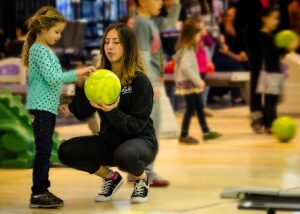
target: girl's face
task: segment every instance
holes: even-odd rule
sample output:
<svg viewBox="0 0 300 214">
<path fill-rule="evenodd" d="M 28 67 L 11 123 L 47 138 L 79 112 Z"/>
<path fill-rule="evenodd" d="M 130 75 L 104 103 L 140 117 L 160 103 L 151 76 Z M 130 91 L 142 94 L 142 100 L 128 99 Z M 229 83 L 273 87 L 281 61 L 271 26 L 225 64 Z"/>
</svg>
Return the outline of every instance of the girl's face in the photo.
<svg viewBox="0 0 300 214">
<path fill-rule="evenodd" d="M 163 4 L 163 1 L 161 0 L 141 0 L 140 2 L 142 7 L 146 9 L 145 10 L 150 14 L 148 15 L 155 16 L 159 15 L 161 8 Z"/>
<path fill-rule="evenodd" d="M 61 37 L 61 34 L 64 29 L 66 24 L 64 22 L 60 22 L 48 30 L 41 30 L 41 33 L 39 35 L 41 39 L 41 42 L 45 43 L 46 45 L 51 46 L 55 44 Z"/>
<path fill-rule="evenodd" d="M 272 12 L 268 15 L 264 17 L 263 16 L 263 21 L 264 27 L 271 31 L 272 31 L 276 30 L 280 21 L 279 19 L 280 17 L 280 13 L 277 11 L 273 11 L 275 12 Z"/>
<path fill-rule="evenodd" d="M 134 26 L 134 19 L 131 17 L 130 17 L 127 22 L 128 23 L 126 23 L 129 28 L 133 28 Z"/>
<path fill-rule="evenodd" d="M 199 25 L 198 25 L 201 30 L 201 35 L 205 35 L 206 33 L 205 23 L 203 21 L 199 22 Z"/>
<path fill-rule="evenodd" d="M 105 38 L 105 42 L 104 47 L 105 54 L 108 59 L 111 63 L 116 63 L 121 62 L 124 53 L 124 49 L 121 42 L 118 31 L 115 29 L 111 29 L 107 34 Z"/>
<path fill-rule="evenodd" d="M 202 35 L 202 31 L 201 31 L 197 33 L 194 38 L 195 42 L 195 44 L 198 44 L 200 42 Z"/>
</svg>

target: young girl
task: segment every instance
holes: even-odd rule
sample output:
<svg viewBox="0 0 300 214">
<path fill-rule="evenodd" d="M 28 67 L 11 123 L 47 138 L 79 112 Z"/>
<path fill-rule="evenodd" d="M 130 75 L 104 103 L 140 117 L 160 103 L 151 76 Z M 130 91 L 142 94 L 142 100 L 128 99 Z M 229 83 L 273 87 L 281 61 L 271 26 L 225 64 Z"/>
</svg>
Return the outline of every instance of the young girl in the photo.
<svg viewBox="0 0 300 214">
<path fill-rule="evenodd" d="M 60 38 L 66 22 L 62 14 L 58 12 L 55 8 L 49 7 L 43 7 L 37 11 L 35 15 L 28 21 L 28 29 L 29 29 L 23 50 L 22 56 L 22 60 L 25 66 L 28 67 L 28 87 L 27 102 L 26 106 L 32 117 L 32 123 L 34 134 L 36 149 L 35 159 L 33 165 L 33 180 L 32 193 L 30 201 L 30 207 L 56 207 L 63 206 L 63 201 L 47 190 L 51 184 L 48 177 L 49 169 L 49 162 L 52 146 L 52 137 L 55 125 L 55 121 L 59 104 L 60 91 L 63 83 L 75 82 L 78 75 L 88 74 L 94 70 L 94 67 L 83 68 L 67 72 L 63 72 L 58 59 L 51 49 L 51 46 L 55 44 Z"/>
<path fill-rule="evenodd" d="M 97 202 L 107 201 L 111 200 L 116 192 L 123 182 L 123 178 L 119 173 L 108 168 L 107 166 L 115 166 L 124 171 L 133 175 L 134 183 L 134 189 L 131 198 L 132 203 L 138 203 L 147 201 L 148 197 L 149 180 L 146 175 L 145 171 L 145 167 L 154 161 L 158 149 L 158 145 L 154 129 L 152 120 L 150 116 L 153 104 L 153 89 L 149 80 L 144 73 L 144 66 L 138 49 L 137 40 L 134 31 L 124 24 L 114 24 L 107 28 L 103 36 L 103 41 L 99 51 L 103 54 L 101 60 L 100 67 L 111 70 L 119 77 L 122 85 L 122 89 L 119 100 L 109 106 L 104 105 L 100 106 L 94 103 L 90 103 L 86 97 L 82 88 L 76 88 L 75 96 L 71 104 L 69 104 L 69 109 L 77 118 L 82 120 L 87 118 L 97 111 L 101 119 L 100 131 L 98 135 L 77 137 L 66 141 L 61 144 L 58 152 L 60 160 L 65 164 L 77 169 L 93 174 L 102 178 L 103 182 L 102 190 L 96 198 Z"/>
<path fill-rule="evenodd" d="M 276 107 L 280 93 L 281 95 L 284 76 L 281 70 L 280 61 L 280 56 L 286 52 L 275 47 L 274 40 L 273 31 L 276 30 L 279 23 L 280 12 L 275 8 L 268 8 L 263 11 L 262 17 L 261 40 L 262 62 L 262 69 L 260 73 L 257 88 L 257 92 L 264 95 L 264 98 L 261 123 L 260 133 L 264 131 L 268 133 L 271 133 L 270 129 L 273 121 L 276 119 L 277 115 Z"/>
<path fill-rule="evenodd" d="M 200 78 L 199 74 L 198 67 L 195 50 L 198 43 L 201 38 L 201 30 L 197 21 L 193 19 L 188 19 L 184 24 L 182 29 L 181 34 L 176 47 L 177 52 L 174 58 L 176 62 L 175 76 L 176 86 L 176 94 L 184 95 L 186 102 L 186 110 L 184 115 L 180 137 L 179 141 L 182 143 L 193 144 L 199 143 L 198 140 L 188 135 L 190 122 L 194 111 L 196 109 L 199 122 L 201 126 L 203 134 L 203 140 L 209 140 L 214 139 L 219 137 L 221 135 L 219 133 L 210 131 L 207 124 L 204 112 L 204 108 L 201 96 L 201 93 L 204 89 L 205 85 L 204 81 Z"/>
<path fill-rule="evenodd" d="M 208 56 L 209 52 L 210 52 L 209 47 L 213 47 L 214 41 L 206 29 L 204 20 L 197 18 L 192 18 L 199 22 L 199 27 L 201 30 L 201 38 L 199 41 L 197 45 L 196 56 L 198 64 L 198 69 L 200 73 L 200 77 L 204 80 L 208 72 L 208 67 L 209 61 L 211 57 Z M 207 117 L 208 116 L 213 116 L 212 110 L 208 108 L 207 107 L 207 99 L 209 91 L 209 87 L 207 86 L 206 86 L 202 94 L 203 103 L 204 107 L 204 111 Z"/>
</svg>

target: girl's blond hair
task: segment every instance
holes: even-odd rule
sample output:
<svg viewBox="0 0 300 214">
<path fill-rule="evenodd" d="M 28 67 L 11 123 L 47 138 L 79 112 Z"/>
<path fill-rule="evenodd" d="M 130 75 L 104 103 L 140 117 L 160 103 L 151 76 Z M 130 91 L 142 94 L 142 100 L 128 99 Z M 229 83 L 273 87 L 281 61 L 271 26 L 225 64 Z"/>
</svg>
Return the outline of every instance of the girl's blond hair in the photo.
<svg viewBox="0 0 300 214">
<path fill-rule="evenodd" d="M 191 48 L 195 47 L 195 35 L 200 32 L 201 32 L 200 23 L 203 22 L 201 19 L 197 18 L 188 18 L 184 23 L 181 31 L 180 36 L 176 45 L 176 50 L 184 48 Z"/>
<path fill-rule="evenodd" d="M 30 48 L 36 40 L 37 36 L 37 34 L 41 33 L 41 30 L 48 30 L 53 27 L 58 23 L 62 23 L 61 22 L 65 23 L 66 21 L 65 17 L 53 7 L 47 6 L 41 8 L 37 11 L 33 17 L 32 17 L 27 21 L 28 29 L 27 37 L 22 51 L 22 62 L 24 66 L 28 67 L 29 61 L 29 50 Z"/>
</svg>

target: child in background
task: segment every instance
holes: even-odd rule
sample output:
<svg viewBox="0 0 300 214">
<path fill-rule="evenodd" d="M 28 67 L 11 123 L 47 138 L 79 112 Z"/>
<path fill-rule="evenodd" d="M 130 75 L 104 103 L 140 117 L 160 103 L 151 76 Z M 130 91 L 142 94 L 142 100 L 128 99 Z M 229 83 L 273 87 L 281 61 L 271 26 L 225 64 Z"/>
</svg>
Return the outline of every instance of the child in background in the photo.
<svg viewBox="0 0 300 214">
<path fill-rule="evenodd" d="M 201 30 L 198 21 L 194 19 L 188 19 L 184 24 L 176 48 L 177 51 L 174 57 L 176 64 L 175 74 L 176 88 L 176 94 L 180 95 L 184 95 L 186 102 L 186 110 L 184 115 L 180 137 L 179 142 L 189 144 L 196 144 L 200 142 L 193 137 L 189 136 L 189 127 L 191 119 L 195 110 L 197 111 L 198 120 L 201 126 L 203 134 L 203 140 L 211 140 L 220 137 L 220 134 L 217 132 L 210 131 L 206 121 L 202 99 L 201 94 L 205 87 L 204 81 L 200 78 L 198 66 L 196 56 L 196 48 L 201 38 Z"/>
<path fill-rule="evenodd" d="M 198 44 L 197 45 L 196 58 L 197 56 L 198 67 L 200 74 L 201 79 L 205 80 L 206 75 L 208 72 L 208 67 L 209 59 L 206 53 L 210 51 L 204 46 L 211 47 L 212 47 L 214 43 L 213 39 L 209 34 L 206 28 L 205 27 L 205 23 L 202 19 L 194 18 L 196 22 L 197 20 L 202 33 L 201 38 Z M 213 114 L 212 110 L 206 107 L 207 105 L 207 99 L 209 91 L 209 87 L 207 86 L 206 86 L 203 91 L 202 96 L 204 107 L 204 111 L 207 117 L 208 116 L 213 116 Z"/>
<path fill-rule="evenodd" d="M 278 9 L 274 8 L 268 8 L 263 11 L 262 18 L 261 38 L 262 64 L 262 69 L 259 76 L 257 87 L 257 93 L 263 94 L 264 96 L 263 108 L 261 114 L 260 125 L 259 129 L 256 133 L 263 133 L 264 131 L 271 134 L 271 128 L 272 122 L 276 119 L 277 115 L 277 107 L 278 99 L 282 91 L 284 75 L 281 69 L 280 62 L 280 58 L 285 52 L 282 50 L 277 48 L 274 43 L 274 37 L 272 33 L 274 31 L 278 28 L 280 13 Z"/>
<path fill-rule="evenodd" d="M 65 202 L 47 190 L 50 186 L 49 175 L 49 161 L 53 142 L 52 137 L 55 126 L 56 117 L 59 105 L 60 92 L 63 83 L 70 83 L 76 81 L 78 75 L 88 74 L 95 70 L 94 66 L 63 72 L 57 56 L 53 52 L 51 48 L 60 38 L 65 25 L 66 21 L 62 14 L 52 7 L 43 7 L 37 11 L 33 17 L 28 20 L 28 32 L 22 54 L 22 59 L 23 63 L 28 69 L 28 90 L 26 107 L 31 115 L 35 141 L 36 151 L 33 167 L 33 180 L 32 193 L 30 201 L 30 207 L 35 208 L 50 208 L 63 206 Z"/>
<path fill-rule="evenodd" d="M 130 28 L 133 28 L 134 24 L 134 20 L 132 16 L 126 16 L 124 17 L 123 17 L 118 21 L 125 24 Z"/>
<path fill-rule="evenodd" d="M 161 88 L 163 86 L 162 81 L 163 83 L 162 75 L 163 77 L 163 58 L 160 37 L 158 29 L 151 18 L 153 16 L 157 16 L 160 12 L 161 8 L 163 4 L 162 0 L 134 0 L 137 8 L 137 14 L 134 18 L 134 30 L 136 34 L 139 46 L 145 66 L 154 90 L 154 99 L 153 108 L 152 112 L 151 117 L 153 121 L 155 132 L 158 138 L 160 133 L 161 115 L 161 105 L 159 101 Z M 148 177 L 151 181 L 151 186 L 164 187 L 169 185 L 169 181 L 163 179 L 153 171 L 153 165 L 147 166 L 147 173 Z"/>
</svg>

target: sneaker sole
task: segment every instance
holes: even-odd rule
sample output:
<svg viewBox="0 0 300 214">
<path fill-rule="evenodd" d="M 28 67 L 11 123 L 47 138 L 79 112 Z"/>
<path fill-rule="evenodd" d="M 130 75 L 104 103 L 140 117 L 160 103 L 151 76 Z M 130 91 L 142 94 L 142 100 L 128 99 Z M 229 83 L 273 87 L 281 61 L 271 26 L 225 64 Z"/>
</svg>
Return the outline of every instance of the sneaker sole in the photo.
<svg viewBox="0 0 300 214">
<path fill-rule="evenodd" d="M 148 196 L 144 198 L 137 197 L 131 198 L 131 203 L 143 203 L 148 201 Z"/>
<path fill-rule="evenodd" d="M 106 198 L 102 197 L 101 198 L 99 197 L 98 199 L 98 195 L 95 199 L 95 202 L 104 202 L 112 200 L 112 199 L 116 192 L 121 186 L 123 183 L 123 177 L 112 193 L 112 195 L 108 197 L 104 197 Z"/>
<path fill-rule="evenodd" d="M 212 138 L 208 138 L 208 139 L 203 138 L 204 141 L 207 141 L 214 140 L 221 137 L 222 135 L 223 134 L 219 134 L 218 136 Z"/>
<path fill-rule="evenodd" d="M 29 207 L 32 208 L 54 208 L 63 207 L 64 206 L 63 202 L 62 204 L 52 205 L 48 205 L 34 204 L 30 204 Z"/>
<path fill-rule="evenodd" d="M 191 145 L 196 145 L 200 144 L 200 142 L 196 142 L 190 143 L 179 141 L 180 144 Z"/>
</svg>

